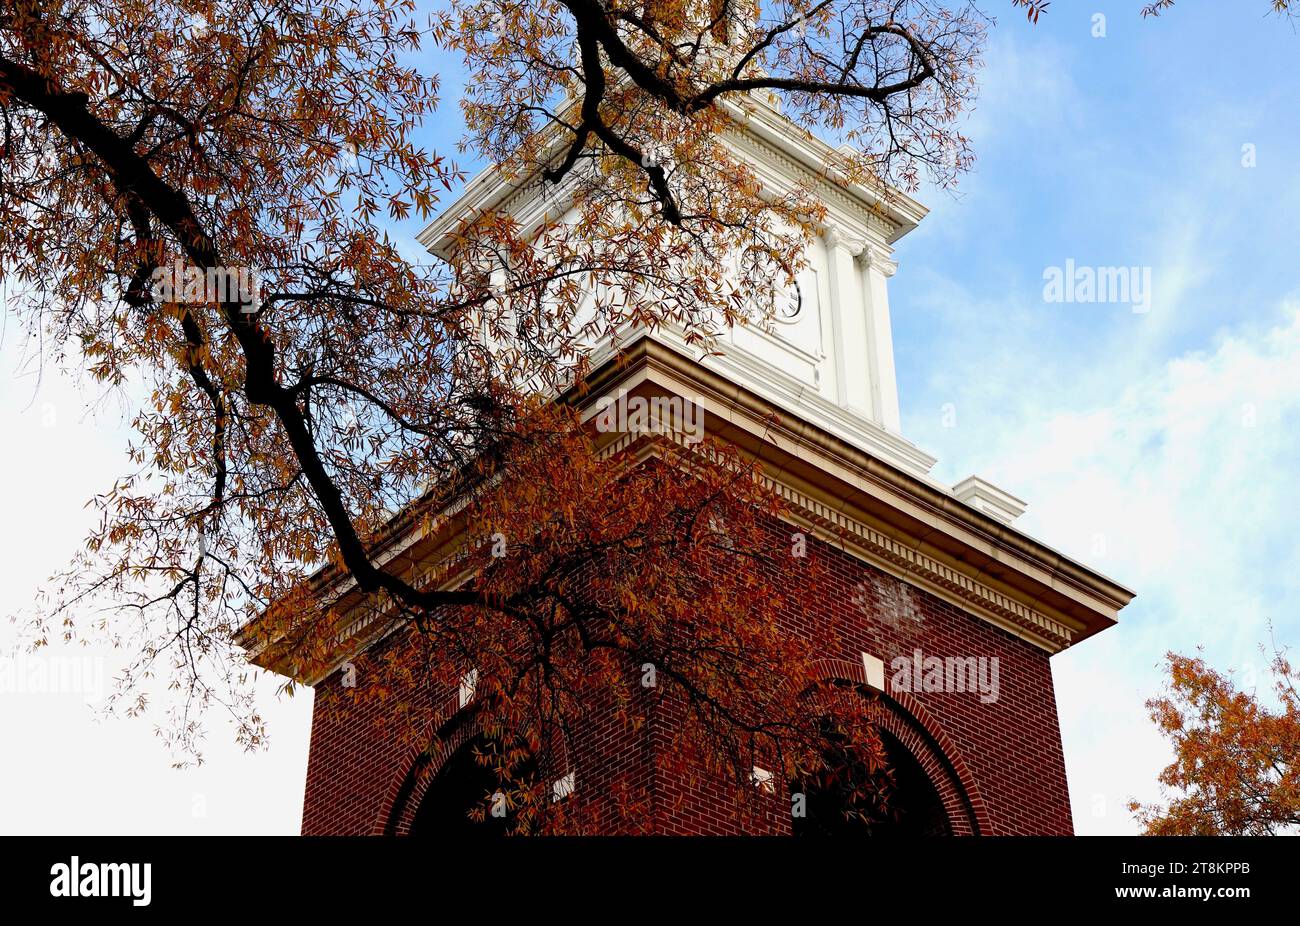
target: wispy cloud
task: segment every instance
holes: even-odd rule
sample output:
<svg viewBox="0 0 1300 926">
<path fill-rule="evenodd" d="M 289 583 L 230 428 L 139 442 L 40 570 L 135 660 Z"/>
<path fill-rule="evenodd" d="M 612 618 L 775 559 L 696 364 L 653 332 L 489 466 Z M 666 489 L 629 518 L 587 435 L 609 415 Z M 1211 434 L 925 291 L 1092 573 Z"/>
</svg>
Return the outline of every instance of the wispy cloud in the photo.
<svg viewBox="0 0 1300 926">
<path fill-rule="evenodd" d="M 1276 100 L 1210 81 L 1185 62 L 1125 57 L 1161 41 L 1160 34 L 1112 17 L 1109 39 L 1092 41 L 1083 25 L 1068 18 L 1054 20 L 1050 31 L 997 30 L 978 108 L 968 123 L 981 160 L 958 198 L 931 191 L 932 215 L 900 246 L 901 268 L 891 291 L 906 435 L 941 458 L 936 476 L 951 482 L 977 472 L 1030 502 L 1020 527 L 1138 591 L 1116 627 L 1053 660 L 1077 829 L 1083 833 L 1135 831 L 1124 804 L 1129 797 L 1151 800 L 1168 753 L 1142 706 L 1161 687 L 1160 661 L 1167 650 L 1204 652 L 1217 667 L 1241 669 L 1248 684 L 1263 671 L 1259 648 L 1273 622 L 1279 643 L 1300 646 L 1300 547 L 1294 539 L 1295 486 L 1300 483 L 1300 299 L 1295 291 L 1293 236 L 1285 230 L 1300 192 L 1280 173 L 1297 161 L 1297 134 L 1276 129 Z M 1136 315 L 1124 304 L 1045 304 L 1042 272 L 1071 258 L 1082 264 L 1151 267 L 1154 288 L 1151 312 Z M 1178 69 L 1180 106 L 1165 105 L 1172 91 L 1160 74 Z M 1258 166 L 1244 167 L 1241 145 L 1258 144 Z M 1190 49 L 1207 36 L 1179 37 Z"/>
<path fill-rule="evenodd" d="M 1300 549 L 1294 540 L 1295 488 L 1300 473 L 1300 301 L 1290 300 L 1273 311 L 1273 324 L 1244 323 L 1222 329 L 1207 345 L 1150 365 L 1126 350 L 1092 357 L 1088 374 L 1078 378 L 1038 376 L 1031 388 L 1014 389 L 1015 366 L 970 363 L 955 399 L 958 408 L 996 383 L 996 403 L 971 402 L 976 410 L 946 431 L 926 415 L 912 429 L 924 447 L 940 452 L 949 479 L 977 471 L 1031 502 L 1022 528 L 1134 588 L 1140 597 L 1122 615 L 1121 625 L 1054 660 L 1066 750 L 1079 831 L 1126 831 L 1132 826 L 1121 806 L 1130 795 L 1149 799 L 1166 753 L 1147 720 L 1141 703 L 1159 688 L 1158 664 L 1167 649 L 1189 652 L 1201 646 L 1218 666 L 1241 668 L 1260 665 L 1258 645 L 1268 639 L 1268 622 L 1278 625 L 1280 642 L 1296 642 L 1297 617 L 1286 610 L 1300 591 Z M 1002 339 L 1002 357 L 1035 355 L 1032 339 Z M 972 357 L 986 356 L 981 343 L 965 345 Z"/>
</svg>

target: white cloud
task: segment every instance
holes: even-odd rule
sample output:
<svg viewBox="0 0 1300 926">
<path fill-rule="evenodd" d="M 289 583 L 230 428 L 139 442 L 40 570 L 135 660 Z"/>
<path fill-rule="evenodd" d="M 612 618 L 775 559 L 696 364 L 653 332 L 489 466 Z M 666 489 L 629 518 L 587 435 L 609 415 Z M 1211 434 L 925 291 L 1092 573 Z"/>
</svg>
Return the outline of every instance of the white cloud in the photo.
<svg viewBox="0 0 1300 926">
<path fill-rule="evenodd" d="M 1066 754 L 1079 832 L 1129 832 L 1134 827 L 1122 805 L 1128 797 L 1155 798 L 1155 778 L 1168 753 L 1147 719 L 1142 703 L 1160 689 L 1158 666 L 1166 650 L 1190 652 L 1201 646 L 1219 668 L 1259 668 L 1270 619 L 1281 642 L 1300 646 L 1300 623 L 1292 610 L 1300 587 L 1300 551 L 1294 539 L 1295 491 L 1300 469 L 1300 300 L 1282 305 L 1272 325 L 1225 328 L 1205 347 L 1158 363 L 1125 349 L 1102 354 L 1085 380 L 1040 378 L 1032 389 L 1002 392 L 999 408 L 946 433 L 933 427 L 922 446 L 942 450 L 949 473 L 979 472 L 1031 503 L 1019 527 L 1135 589 L 1139 598 L 1121 615 L 1120 625 L 1053 660 Z M 1000 381 L 1014 379 L 1015 371 L 995 367 L 984 375 Z M 1025 343 L 1011 342 L 1005 352 L 1032 351 Z M 982 345 L 965 345 L 978 357 Z"/>
</svg>

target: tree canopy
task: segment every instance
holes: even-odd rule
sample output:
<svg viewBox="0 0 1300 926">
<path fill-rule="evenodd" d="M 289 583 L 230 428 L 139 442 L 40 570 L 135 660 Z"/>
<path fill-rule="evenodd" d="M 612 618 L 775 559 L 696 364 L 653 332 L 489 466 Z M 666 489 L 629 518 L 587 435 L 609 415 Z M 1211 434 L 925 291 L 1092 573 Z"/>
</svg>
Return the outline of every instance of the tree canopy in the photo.
<svg viewBox="0 0 1300 926">
<path fill-rule="evenodd" d="M 1152 719 L 1174 748 L 1174 761 L 1162 771 L 1159 781 L 1166 794 L 1166 802 L 1145 805 L 1135 801 L 1129 804 L 1148 835 L 1272 835 L 1297 832 L 1300 827 L 1300 692 L 1295 688 L 1300 675 L 1281 652 L 1275 652 L 1268 666 L 1275 703 L 1272 707 L 1257 692 L 1240 690 L 1232 678 L 1211 668 L 1202 658 L 1167 654 L 1168 691 L 1146 703 Z"/>
<path fill-rule="evenodd" d="M 53 580 L 31 623 L 36 643 L 97 629 L 138 654 L 119 691 L 128 709 L 144 709 L 139 682 L 163 674 L 178 693 L 166 735 L 182 751 L 196 749 L 201 707 L 222 704 L 250 746 L 265 738 L 235 635 L 268 607 L 294 626 L 335 621 L 334 604 L 311 596 L 310 577 L 324 565 L 341 571 L 375 607 L 395 611 L 432 639 L 438 678 L 479 665 L 503 725 L 540 737 L 544 722 L 562 725 L 574 691 L 625 683 L 605 654 L 657 663 L 698 720 L 682 734 L 740 777 L 746 749 L 788 749 L 794 763 L 819 751 L 795 701 L 810 680 L 807 648 L 777 625 L 783 591 L 817 581 L 804 564 L 761 543 L 759 524 L 780 510 L 726 454 L 671 490 L 597 458 L 572 417 L 535 401 L 583 378 L 590 349 L 629 324 L 675 326 L 704 346 L 722 326 L 760 321 L 772 311 L 772 280 L 793 276 L 822 212 L 806 189 L 772 196 L 725 139 L 755 95 L 775 95 L 795 122 L 844 143 L 830 168 L 846 178 L 912 189 L 925 177 L 950 185 L 972 161 L 957 119 L 972 99 L 988 15 L 962 0 L 456 0 L 427 10 L 411 0 L 6 0 L 0 7 L 0 268 L 14 312 L 52 360 L 88 371 L 100 383 L 140 396 L 129 468 L 94 500 L 101 518 L 74 563 Z M 464 177 L 451 155 L 419 144 L 443 100 L 460 98 L 469 132 L 462 145 L 564 202 L 564 211 L 525 231 L 504 213 L 485 213 L 459 230 L 457 260 L 447 265 L 409 259 L 386 232 L 388 222 L 429 218 Z M 374 546 L 396 513 L 426 503 L 431 486 L 472 485 L 480 525 L 508 525 L 513 554 L 468 584 L 429 583 L 382 564 Z M 461 54 L 469 78 L 449 93 L 428 61 L 433 46 Z M 573 598 L 574 576 L 594 573 L 587 596 Z M 1035 20 L 1046 2 L 1010 0 Z M 699 527 L 723 519 L 731 541 Z"/>
</svg>

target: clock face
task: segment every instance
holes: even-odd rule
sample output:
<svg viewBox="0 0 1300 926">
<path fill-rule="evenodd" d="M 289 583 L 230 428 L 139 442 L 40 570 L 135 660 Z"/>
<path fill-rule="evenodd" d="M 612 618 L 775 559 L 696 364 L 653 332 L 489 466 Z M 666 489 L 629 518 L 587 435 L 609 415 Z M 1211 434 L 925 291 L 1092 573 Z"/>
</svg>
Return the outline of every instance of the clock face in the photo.
<svg viewBox="0 0 1300 926">
<path fill-rule="evenodd" d="M 803 308 L 803 299 L 801 286 L 799 281 L 795 280 L 786 290 L 777 296 L 775 307 L 775 314 L 778 320 L 790 321 L 798 317 Z"/>
<path fill-rule="evenodd" d="M 791 323 L 803 317 L 813 310 L 812 300 L 816 299 L 816 272 L 807 268 L 803 273 L 783 287 L 783 291 L 776 295 L 774 316 L 777 321 Z"/>
</svg>

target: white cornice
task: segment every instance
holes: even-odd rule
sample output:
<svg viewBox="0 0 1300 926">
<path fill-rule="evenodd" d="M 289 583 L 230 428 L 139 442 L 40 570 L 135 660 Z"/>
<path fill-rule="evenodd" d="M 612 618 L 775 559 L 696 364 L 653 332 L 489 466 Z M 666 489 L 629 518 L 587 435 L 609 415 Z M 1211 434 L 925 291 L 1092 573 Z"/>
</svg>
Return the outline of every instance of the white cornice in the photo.
<svg viewBox="0 0 1300 926">
<path fill-rule="evenodd" d="M 851 183 L 835 172 L 834 164 L 842 157 L 834 148 L 801 128 L 769 106 L 750 99 L 744 103 L 725 101 L 723 105 L 738 127 L 724 136 L 728 145 L 754 163 L 769 185 L 780 187 L 802 184 L 810 186 L 840 220 L 856 227 L 857 237 L 864 237 L 869 230 L 891 244 L 916 226 L 929 210 L 900 191 L 888 186 Z M 524 175 L 510 174 L 506 165 L 494 164 L 480 172 L 454 201 L 416 237 L 418 241 L 438 257 L 450 259 L 449 237 L 460 224 L 488 211 L 522 212 L 514 217 L 526 228 L 546 214 L 562 212 L 567 207 L 572 189 L 548 187 L 533 173 Z M 557 134 L 548 147 L 558 153 L 564 139 Z"/>
<path fill-rule="evenodd" d="M 889 574 L 941 598 L 1053 654 L 1068 647 L 1077 635 L 1077 630 L 1039 610 L 1010 597 L 980 579 L 963 572 L 901 540 L 887 534 L 800 489 L 776 475 L 767 472 L 761 477 L 764 484 L 788 503 L 787 521 L 809 530 L 820 539 Z M 664 428 L 653 431 L 623 433 L 602 451 L 606 457 L 631 450 L 639 460 L 660 455 L 659 445 L 669 440 L 688 452 L 695 452 L 684 434 Z"/>
<path fill-rule="evenodd" d="M 928 209 L 901 191 L 887 185 L 850 182 L 836 171 L 834 165 L 844 157 L 837 149 L 801 128 L 772 108 L 756 102 L 743 107 L 733 103 L 728 104 L 728 110 L 746 130 L 749 138 L 765 145 L 768 155 L 773 155 L 803 181 L 815 178 L 821 181 L 816 187 L 818 193 L 827 194 L 848 214 L 867 224 L 884 221 L 891 229 L 885 240 L 890 244 L 913 229 L 928 213 Z"/>
<path fill-rule="evenodd" d="M 619 361 L 594 371 L 577 404 L 594 416 L 599 397 L 619 388 L 679 395 L 701 403 L 710 420 L 710 432 L 756 460 L 769 487 L 787 501 L 788 519 L 856 557 L 1052 654 L 1115 623 L 1119 611 L 1133 598 L 1133 592 L 980 511 L 973 509 L 882 456 L 862 455 L 808 419 L 774 422 L 772 406 L 674 349 L 644 337 Z M 453 497 L 431 522 L 398 519 L 384 544 L 385 553 L 377 558 L 404 573 L 423 573 L 457 549 L 463 526 L 454 515 L 465 499 Z M 658 452 L 667 439 L 699 452 L 681 435 L 666 434 L 661 430 L 610 435 L 604 453 L 632 450 L 637 460 Z M 354 614 L 338 637 L 340 643 L 365 647 L 393 628 L 380 613 Z M 292 663 L 259 646 L 251 628 L 241 636 L 252 662 L 277 671 L 293 673 Z M 333 567 L 319 584 L 320 594 L 338 594 L 347 584 Z M 452 576 L 446 587 L 458 586 L 468 574 Z"/>
<path fill-rule="evenodd" d="M 624 328 L 617 336 L 618 347 L 606 344 L 590 356 L 591 368 L 597 368 L 613 359 L 620 348 L 643 336 L 660 342 L 736 382 L 743 383 L 790 415 L 805 419 L 864 451 L 885 460 L 917 477 L 930 481 L 928 475 L 938 460 L 903 437 L 858 414 L 837 404 L 803 382 L 741 348 L 729 345 L 720 350 L 703 348 L 689 344 L 675 325 L 665 323 L 652 333 Z M 821 358 L 806 355 L 812 363 Z M 786 345 L 785 350 L 796 350 Z"/>
</svg>

